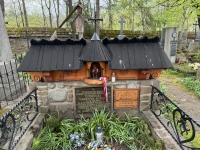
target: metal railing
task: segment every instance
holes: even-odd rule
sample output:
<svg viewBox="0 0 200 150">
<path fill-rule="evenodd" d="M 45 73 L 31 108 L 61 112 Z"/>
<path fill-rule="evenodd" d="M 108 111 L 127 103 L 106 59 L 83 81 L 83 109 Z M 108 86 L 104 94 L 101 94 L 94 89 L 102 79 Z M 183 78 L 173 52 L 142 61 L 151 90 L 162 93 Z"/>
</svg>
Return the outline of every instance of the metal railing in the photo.
<svg viewBox="0 0 200 150">
<path fill-rule="evenodd" d="M 199 147 L 193 147 L 191 143 L 195 138 L 196 133 L 199 132 L 200 135 L 200 124 L 191 117 L 176 104 L 171 100 L 163 93 L 159 90 L 156 87 L 152 86 L 151 99 L 150 109 L 151 111 L 168 132 L 177 143 L 180 147 L 182 149 L 188 149 L 195 150 L 200 149 L 200 145 Z"/>
<path fill-rule="evenodd" d="M 16 145 L 22 137 L 38 114 L 38 106 L 37 93 L 37 89 L 34 89 L 33 91 L 29 93 L 26 97 L 19 102 L 11 109 L 0 118 L 0 149 L 4 149 L 13 150 Z"/>
<path fill-rule="evenodd" d="M 14 59 L 8 62 L 1 62 L 0 65 L 0 101 L 6 101 L 6 102 L 8 106 L 8 101 L 12 101 L 16 99 L 20 96 L 24 94 L 27 90 L 27 85 L 31 80 L 29 75 L 25 73 L 17 71 L 17 68 L 20 63 L 21 62 L 17 63 L 22 60 L 22 58 L 18 58 L 19 60 L 17 61 L 17 59 Z"/>
</svg>

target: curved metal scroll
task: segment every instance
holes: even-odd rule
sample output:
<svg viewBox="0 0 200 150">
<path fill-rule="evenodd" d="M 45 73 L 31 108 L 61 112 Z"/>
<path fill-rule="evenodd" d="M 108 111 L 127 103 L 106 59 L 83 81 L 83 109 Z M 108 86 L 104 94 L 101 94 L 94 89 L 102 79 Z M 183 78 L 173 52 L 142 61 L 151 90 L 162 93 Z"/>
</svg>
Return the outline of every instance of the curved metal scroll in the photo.
<svg viewBox="0 0 200 150">
<path fill-rule="evenodd" d="M 30 125 L 37 115 L 38 113 L 38 105 L 36 92 L 37 88 L 30 93 L 23 99 L 19 102 L 10 110 L 2 117 L 0 119 L 0 149 L 2 148 L 12 150 L 16 145 L 19 141 Z M 6 145 L 9 145 L 7 148 Z"/>
<path fill-rule="evenodd" d="M 193 141 L 196 133 L 194 124 L 198 127 L 200 128 L 200 124 L 192 118 L 185 112 L 176 104 L 172 101 L 163 93 L 155 87 L 153 86 L 152 85 L 151 100 L 150 108 L 152 112 L 159 121 L 165 128 L 174 139 L 179 145 L 183 150 L 184 148 L 182 147 L 186 147 L 192 149 L 200 149 L 200 148 L 194 148 L 190 146 L 182 144 L 187 143 Z"/>
</svg>

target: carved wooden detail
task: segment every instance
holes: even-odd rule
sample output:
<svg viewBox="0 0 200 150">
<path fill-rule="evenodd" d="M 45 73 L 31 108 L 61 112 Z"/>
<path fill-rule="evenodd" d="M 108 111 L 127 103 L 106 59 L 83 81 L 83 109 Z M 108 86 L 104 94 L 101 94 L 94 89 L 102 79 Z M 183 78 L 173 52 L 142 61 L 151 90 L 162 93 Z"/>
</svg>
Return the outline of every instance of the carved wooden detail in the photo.
<svg viewBox="0 0 200 150">
<path fill-rule="evenodd" d="M 94 80 L 90 80 L 89 81 L 91 73 L 87 70 L 90 69 L 92 62 L 85 62 L 87 63 L 83 65 L 82 70 L 61 71 L 39 72 L 29 72 L 33 81 L 39 82 L 43 81 L 46 82 L 65 81 L 75 81 L 80 80 L 78 81 L 83 81 L 88 84 L 102 84 L 102 83 L 98 78 Z M 142 80 L 155 79 L 159 78 L 161 73 L 162 69 L 146 70 L 113 70 L 109 69 L 108 63 L 103 62 L 99 62 L 101 68 L 103 69 L 101 73 L 102 76 L 106 76 L 108 82 L 112 78 L 112 74 L 114 71 L 116 78 L 116 80 Z"/>
</svg>

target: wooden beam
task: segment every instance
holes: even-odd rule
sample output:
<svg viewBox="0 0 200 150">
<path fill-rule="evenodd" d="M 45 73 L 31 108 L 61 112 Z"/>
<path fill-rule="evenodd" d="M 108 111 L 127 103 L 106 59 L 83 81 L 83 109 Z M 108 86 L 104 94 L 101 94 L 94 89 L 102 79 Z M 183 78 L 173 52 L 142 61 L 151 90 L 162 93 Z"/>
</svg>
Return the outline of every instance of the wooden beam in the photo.
<svg viewBox="0 0 200 150">
<path fill-rule="evenodd" d="M 58 28 L 61 28 L 64 24 L 64 23 L 68 21 L 72 15 L 76 10 L 78 7 L 82 7 L 78 4 L 72 11 L 66 18 L 60 25 Z"/>
</svg>

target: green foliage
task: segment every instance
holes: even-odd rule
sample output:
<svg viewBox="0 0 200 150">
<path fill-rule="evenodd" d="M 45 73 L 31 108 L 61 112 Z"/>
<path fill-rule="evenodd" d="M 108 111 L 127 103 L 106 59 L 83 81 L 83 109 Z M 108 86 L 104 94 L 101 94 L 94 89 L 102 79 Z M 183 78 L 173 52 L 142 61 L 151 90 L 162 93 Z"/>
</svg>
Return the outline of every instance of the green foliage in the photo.
<svg viewBox="0 0 200 150">
<path fill-rule="evenodd" d="M 200 97 L 200 82 L 195 79 L 195 77 L 186 77 L 188 78 L 184 78 L 182 81 L 182 82 L 187 88 L 195 93 Z"/>
<path fill-rule="evenodd" d="M 164 93 L 168 92 L 167 91 L 167 86 L 161 83 L 160 84 L 160 91 Z"/>
<path fill-rule="evenodd" d="M 70 134 L 75 132 L 84 133 L 84 140 L 89 143 L 91 140 L 95 140 L 94 136 L 98 125 L 101 125 L 104 133 L 104 141 L 114 144 L 122 144 L 127 146 L 130 150 L 136 150 L 139 146 L 139 149 L 152 150 L 161 150 L 163 146 L 163 142 L 160 140 L 154 140 L 148 127 L 148 125 L 137 117 L 130 117 L 127 113 L 125 119 L 121 120 L 113 113 L 105 112 L 105 108 L 99 111 L 94 108 L 93 117 L 85 119 L 82 115 L 81 119 L 76 122 L 70 119 L 65 119 L 61 121 L 60 119 L 49 115 L 46 121 L 46 125 L 37 138 L 33 140 L 33 145 L 31 150 L 38 150 L 43 149 L 48 150 L 67 149 L 71 150 L 75 148 L 69 138 Z"/>
</svg>

